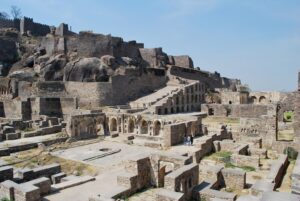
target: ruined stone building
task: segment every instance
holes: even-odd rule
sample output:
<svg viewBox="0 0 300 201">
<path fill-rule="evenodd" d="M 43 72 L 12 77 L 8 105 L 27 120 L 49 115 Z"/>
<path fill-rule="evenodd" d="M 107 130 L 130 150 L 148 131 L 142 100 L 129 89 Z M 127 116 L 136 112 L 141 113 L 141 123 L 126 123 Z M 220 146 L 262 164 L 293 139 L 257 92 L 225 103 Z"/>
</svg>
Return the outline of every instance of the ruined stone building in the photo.
<svg viewBox="0 0 300 201">
<path fill-rule="evenodd" d="M 194 66 L 193 59 L 186 55 L 175 56 L 166 54 L 162 48 L 145 48 L 143 43 L 132 41 L 124 41 L 123 38 L 83 31 L 78 33 L 70 31 L 67 24 L 62 24 L 57 27 L 37 23 L 28 17 L 20 20 L 0 20 L 0 143 L 17 142 L 29 139 L 34 139 L 55 133 L 64 133 L 68 135 L 63 139 L 51 139 L 48 145 L 67 140 L 79 140 L 101 137 L 123 139 L 128 143 L 151 151 L 128 158 L 122 162 L 123 169 L 116 178 L 118 187 L 102 193 L 93 192 L 89 200 L 114 200 L 131 196 L 142 190 L 156 188 L 161 190 L 155 194 L 155 200 L 166 201 L 211 200 L 258 200 L 267 201 L 275 197 L 286 196 L 288 200 L 299 200 L 299 156 L 296 162 L 293 175 L 293 194 L 289 193 L 274 192 L 280 185 L 289 164 L 286 149 L 299 150 L 300 120 L 299 91 L 291 92 L 253 92 L 239 80 L 223 77 L 217 72 L 209 72 Z M 16 200 L 37 201 L 48 195 L 47 200 L 60 200 L 52 194 L 54 189 L 68 201 L 68 193 L 62 190 L 73 186 L 71 177 L 62 182 L 66 176 L 57 164 L 30 170 L 23 170 L 17 180 L 14 175 L 14 168 L 0 165 L 0 196 Z M 226 188 L 242 190 L 247 188 L 246 174 L 244 170 L 209 164 L 206 157 L 214 153 L 223 152 L 231 152 L 230 164 L 234 167 L 252 167 L 259 172 L 262 165 L 260 161 L 268 159 L 268 150 L 275 151 L 274 163 L 268 167 L 267 177 L 253 183 L 250 195 L 242 196 L 220 190 Z M 13 153 L 37 148 L 37 140 L 24 146 L 0 147 L 0 156 L 8 156 Z M 80 179 L 76 178 L 75 183 L 95 182 L 95 178 L 85 177 Z M 193 147 L 183 147 L 187 137 L 194 137 Z M 82 161 L 92 161 L 100 158 L 90 156 L 84 159 L 75 159 Z M 111 155 L 122 153 L 121 149 L 112 151 Z M 88 155 L 92 150 L 86 150 L 79 153 Z M 291 137 L 282 134 L 291 131 Z"/>
</svg>

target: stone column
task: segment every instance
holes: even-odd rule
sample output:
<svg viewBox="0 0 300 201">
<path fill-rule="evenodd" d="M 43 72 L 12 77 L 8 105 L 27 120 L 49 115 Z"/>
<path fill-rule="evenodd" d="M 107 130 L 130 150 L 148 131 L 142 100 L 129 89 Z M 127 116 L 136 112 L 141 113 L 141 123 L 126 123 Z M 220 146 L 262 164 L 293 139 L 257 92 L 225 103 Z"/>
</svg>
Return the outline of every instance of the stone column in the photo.
<svg viewBox="0 0 300 201">
<path fill-rule="evenodd" d="M 298 91 L 296 92 L 297 94 L 296 93 L 295 111 L 294 128 L 295 136 L 294 140 L 296 144 L 299 144 L 300 142 L 300 70 L 298 73 Z"/>
</svg>

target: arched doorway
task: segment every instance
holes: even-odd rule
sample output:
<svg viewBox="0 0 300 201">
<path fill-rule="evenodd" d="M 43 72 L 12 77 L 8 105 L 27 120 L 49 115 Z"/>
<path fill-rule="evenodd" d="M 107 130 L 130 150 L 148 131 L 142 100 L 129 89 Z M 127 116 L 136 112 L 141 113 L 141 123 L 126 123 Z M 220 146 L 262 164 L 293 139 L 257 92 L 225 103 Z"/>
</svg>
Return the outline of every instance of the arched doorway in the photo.
<svg viewBox="0 0 300 201">
<path fill-rule="evenodd" d="M 114 118 L 113 117 L 110 121 L 110 127 L 109 125 L 110 131 L 117 131 L 117 120 Z"/>
<path fill-rule="evenodd" d="M 104 127 L 102 123 L 97 123 L 96 128 L 96 132 L 98 136 L 104 136 L 105 135 L 105 131 Z"/>
<path fill-rule="evenodd" d="M 144 120 L 143 119 L 140 127 L 140 134 L 148 134 L 148 123 Z"/>
<path fill-rule="evenodd" d="M 155 136 L 159 136 L 160 134 L 161 129 L 161 125 L 160 121 L 156 121 L 154 122 L 153 135 Z"/>
<path fill-rule="evenodd" d="M 254 96 L 253 95 L 250 99 L 250 101 L 252 104 L 256 104 L 257 102 L 257 98 Z"/>
<path fill-rule="evenodd" d="M 261 96 L 259 99 L 259 103 L 263 103 L 262 104 L 266 103 L 266 97 L 265 96 Z"/>
<path fill-rule="evenodd" d="M 134 133 L 134 126 L 135 128 L 134 121 L 131 119 L 129 119 L 128 124 L 128 133 Z"/>
</svg>

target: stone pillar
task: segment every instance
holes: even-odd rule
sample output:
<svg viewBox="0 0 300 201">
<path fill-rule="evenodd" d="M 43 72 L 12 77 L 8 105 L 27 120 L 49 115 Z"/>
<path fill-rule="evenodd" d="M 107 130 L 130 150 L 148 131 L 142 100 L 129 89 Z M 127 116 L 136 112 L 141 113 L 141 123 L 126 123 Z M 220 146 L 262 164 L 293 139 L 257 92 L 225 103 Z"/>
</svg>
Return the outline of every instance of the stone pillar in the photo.
<svg viewBox="0 0 300 201">
<path fill-rule="evenodd" d="M 295 109 L 295 113 L 294 128 L 295 136 L 294 140 L 296 144 L 299 144 L 300 142 L 300 70 L 298 73 L 298 90 L 296 96 Z"/>
</svg>

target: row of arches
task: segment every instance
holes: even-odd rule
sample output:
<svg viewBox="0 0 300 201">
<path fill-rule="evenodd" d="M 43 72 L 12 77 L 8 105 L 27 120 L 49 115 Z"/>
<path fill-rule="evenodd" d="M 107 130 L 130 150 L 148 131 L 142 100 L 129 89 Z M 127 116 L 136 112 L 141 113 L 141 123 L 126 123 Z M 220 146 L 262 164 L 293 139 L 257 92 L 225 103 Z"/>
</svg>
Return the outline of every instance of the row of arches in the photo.
<svg viewBox="0 0 300 201">
<path fill-rule="evenodd" d="M 128 118 L 126 122 L 124 122 L 124 127 L 125 129 L 123 131 L 125 133 L 132 134 L 151 135 L 156 136 L 160 136 L 161 134 L 162 127 L 162 123 L 158 120 L 153 121 L 153 122 L 142 119 L 143 120 L 138 121 L 133 118 Z M 121 122 L 119 122 L 118 123 L 117 118 L 113 117 L 109 119 L 109 131 L 112 132 L 119 132 L 123 130 L 121 130 L 117 128 L 121 127 Z"/>
<path fill-rule="evenodd" d="M 250 99 L 250 103 L 255 104 L 259 103 L 262 104 L 266 104 L 267 102 L 267 100 L 265 96 L 261 96 L 257 97 L 255 96 L 251 96 Z"/>
</svg>

